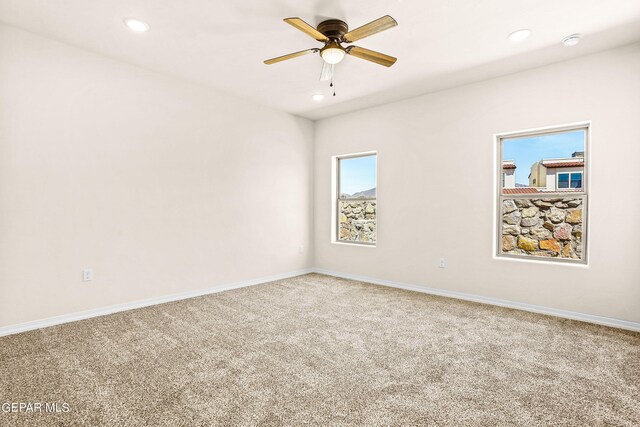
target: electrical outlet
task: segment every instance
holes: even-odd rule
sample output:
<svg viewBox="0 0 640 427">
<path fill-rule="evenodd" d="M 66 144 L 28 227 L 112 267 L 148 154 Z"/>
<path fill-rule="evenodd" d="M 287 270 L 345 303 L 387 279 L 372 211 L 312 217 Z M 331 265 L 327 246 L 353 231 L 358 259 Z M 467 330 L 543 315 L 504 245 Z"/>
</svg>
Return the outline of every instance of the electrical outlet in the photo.
<svg viewBox="0 0 640 427">
<path fill-rule="evenodd" d="M 88 268 L 86 268 L 82 270 L 82 273 L 83 281 L 92 281 L 93 279 L 93 273 L 92 269 Z"/>
<path fill-rule="evenodd" d="M 439 261 L 439 268 L 445 268 L 446 264 L 445 258 L 440 258 Z"/>
</svg>

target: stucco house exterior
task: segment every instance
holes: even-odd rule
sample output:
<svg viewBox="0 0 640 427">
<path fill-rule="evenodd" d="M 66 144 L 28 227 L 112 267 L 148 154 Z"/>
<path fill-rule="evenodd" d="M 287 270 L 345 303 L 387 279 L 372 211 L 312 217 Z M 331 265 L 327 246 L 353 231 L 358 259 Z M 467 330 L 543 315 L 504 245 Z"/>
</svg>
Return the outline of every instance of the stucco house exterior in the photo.
<svg viewBox="0 0 640 427">
<path fill-rule="evenodd" d="M 502 162 L 502 175 L 501 173 L 502 181 L 502 188 L 513 188 L 516 186 L 515 179 L 515 174 L 516 166 L 514 160 L 506 160 Z"/>
<path fill-rule="evenodd" d="M 533 164 L 529 176 L 529 187 L 537 188 L 543 191 L 577 191 L 583 188 L 584 164 L 584 152 L 574 152 L 570 158 L 559 158 L 543 159 Z"/>
<path fill-rule="evenodd" d="M 506 160 L 502 162 L 502 174 L 501 174 L 503 194 L 531 194 L 547 192 L 563 191 L 561 192 L 581 191 L 583 187 L 584 165 L 584 152 L 574 152 L 571 157 L 542 159 L 534 163 L 531 167 L 531 171 L 528 177 L 530 185 L 526 186 L 516 184 L 515 173 L 517 166 L 513 160 Z"/>
</svg>

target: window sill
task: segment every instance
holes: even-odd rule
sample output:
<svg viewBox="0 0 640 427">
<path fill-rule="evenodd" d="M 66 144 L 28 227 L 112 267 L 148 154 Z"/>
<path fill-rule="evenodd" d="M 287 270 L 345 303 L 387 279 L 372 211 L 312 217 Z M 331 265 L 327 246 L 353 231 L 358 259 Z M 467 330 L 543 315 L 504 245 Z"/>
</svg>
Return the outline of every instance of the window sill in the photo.
<svg viewBox="0 0 640 427">
<path fill-rule="evenodd" d="M 558 265 L 582 268 L 588 268 L 589 266 L 587 261 L 580 260 L 576 260 L 564 259 L 558 258 L 554 260 L 549 260 L 538 257 L 511 256 L 502 254 L 503 255 L 498 255 L 494 254 L 493 257 L 494 260 L 503 261 L 511 261 L 529 263 L 537 263 L 547 265 Z"/>
<path fill-rule="evenodd" d="M 366 247 L 371 248 L 376 248 L 377 244 L 370 244 L 358 242 L 349 242 L 335 241 L 330 242 L 335 245 L 348 246 Z"/>
</svg>

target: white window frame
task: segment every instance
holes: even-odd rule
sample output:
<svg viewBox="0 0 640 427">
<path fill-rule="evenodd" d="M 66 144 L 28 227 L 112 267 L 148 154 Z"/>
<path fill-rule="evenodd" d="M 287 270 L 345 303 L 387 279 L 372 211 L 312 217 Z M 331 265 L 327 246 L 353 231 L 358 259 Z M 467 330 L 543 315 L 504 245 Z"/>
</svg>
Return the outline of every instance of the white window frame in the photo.
<svg viewBox="0 0 640 427">
<path fill-rule="evenodd" d="M 581 182 L 582 186 L 580 187 L 576 187 L 582 189 L 584 186 L 584 172 L 572 171 L 574 172 L 560 172 L 556 173 L 556 189 L 561 189 L 560 185 L 559 184 L 559 176 L 563 174 L 568 174 L 569 176 L 569 186 L 567 187 L 562 187 L 562 189 L 571 189 L 574 187 L 571 187 L 572 175 L 576 175 L 578 174 L 582 175 Z"/>
<path fill-rule="evenodd" d="M 379 159 L 377 151 L 369 151 L 332 156 L 332 190 L 331 241 L 332 243 L 341 245 L 356 246 L 375 248 L 378 242 L 378 237 L 376 232 L 376 242 L 348 241 L 339 239 L 340 201 L 351 200 L 363 201 L 364 200 L 372 200 L 376 201 L 376 229 L 378 225 L 378 163 Z M 376 194 L 375 198 L 340 199 L 340 160 L 362 157 L 367 157 L 369 156 L 376 156 L 376 183 L 375 181 Z"/>
<path fill-rule="evenodd" d="M 494 177 L 494 217 L 493 240 L 493 259 L 512 260 L 530 262 L 560 264 L 588 267 L 588 253 L 590 235 L 589 224 L 589 205 L 590 201 L 589 192 L 590 169 L 591 121 L 586 121 L 569 124 L 494 134 L 494 147 L 495 159 L 494 168 L 495 172 Z M 565 133 L 584 129 L 585 134 L 584 149 L 584 162 L 581 191 L 576 191 L 569 193 L 565 191 L 545 192 L 542 198 L 565 197 L 569 195 L 583 198 L 582 247 L 582 259 L 540 257 L 525 255 L 507 254 L 501 253 L 502 225 L 502 203 L 504 199 L 532 198 L 532 194 L 502 194 L 503 187 L 499 185 L 502 168 L 502 150 L 503 140 L 509 139 Z"/>
</svg>

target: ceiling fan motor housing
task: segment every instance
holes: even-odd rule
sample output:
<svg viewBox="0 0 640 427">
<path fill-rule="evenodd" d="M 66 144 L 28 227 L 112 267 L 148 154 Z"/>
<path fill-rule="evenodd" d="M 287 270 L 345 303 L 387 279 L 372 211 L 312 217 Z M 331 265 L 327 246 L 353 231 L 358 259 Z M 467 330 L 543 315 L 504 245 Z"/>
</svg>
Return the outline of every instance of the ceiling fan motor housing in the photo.
<svg viewBox="0 0 640 427">
<path fill-rule="evenodd" d="M 332 19 L 321 22 L 317 27 L 317 30 L 321 33 L 328 37 L 330 40 L 340 42 L 344 34 L 348 33 L 348 25 L 344 21 L 336 19 Z"/>
</svg>

